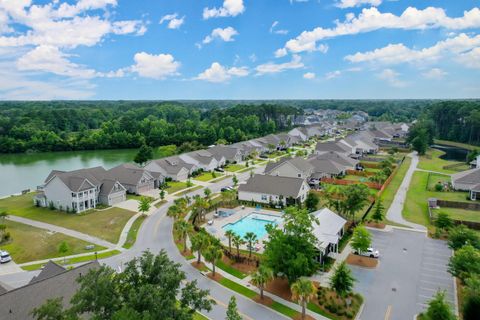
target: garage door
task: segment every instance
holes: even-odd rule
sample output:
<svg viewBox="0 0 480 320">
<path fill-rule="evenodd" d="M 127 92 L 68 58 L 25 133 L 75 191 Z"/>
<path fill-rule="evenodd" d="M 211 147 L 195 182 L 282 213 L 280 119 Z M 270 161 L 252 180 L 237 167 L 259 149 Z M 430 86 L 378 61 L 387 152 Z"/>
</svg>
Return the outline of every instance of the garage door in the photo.
<svg viewBox="0 0 480 320">
<path fill-rule="evenodd" d="M 115 195 L 110 197 L 110 205 L 114 205 L 124 201 L 126 200 L 126 195 L 124 194 L 118 194 L 120 195 Z"/>
<path fill-rule="evenodd" d="M 154 187 L 153 183 L 151 184 L 149 184 L 138 188 L 138 193 L 144 193 L 149 191 L 153 189 L 154 189 Z"/>
</svg>

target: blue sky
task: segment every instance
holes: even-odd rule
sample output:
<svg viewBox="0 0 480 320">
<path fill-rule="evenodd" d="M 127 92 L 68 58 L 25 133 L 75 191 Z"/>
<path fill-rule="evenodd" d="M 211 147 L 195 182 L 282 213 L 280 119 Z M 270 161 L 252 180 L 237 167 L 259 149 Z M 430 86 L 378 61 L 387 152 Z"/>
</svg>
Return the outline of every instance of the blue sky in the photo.
<svg viewBox="0 0 480 320">
<path fill-rule="evenodd" d="M 480 10 L 478 1 L 454 0 L 240 0 L 90 0 L 64 1 L 0 0 L 0 100 L 89 99 L 308 99 L 343 98 L 480 98 Z"/>
</svg>

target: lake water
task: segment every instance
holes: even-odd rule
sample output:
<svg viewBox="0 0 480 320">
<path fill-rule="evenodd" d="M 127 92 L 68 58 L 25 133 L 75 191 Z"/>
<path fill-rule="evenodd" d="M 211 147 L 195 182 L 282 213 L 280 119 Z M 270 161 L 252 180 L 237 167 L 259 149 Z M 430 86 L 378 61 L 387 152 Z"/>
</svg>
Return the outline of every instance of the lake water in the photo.
<svg viewBox="0 0 480 320">
<path fill-rule="evenodd" d="M 0 154 L 0 197 L 20 192 L 28 188 L 35 189 L 39 185 L 41 185 L 51 170 L 62 170 L 66 171 L 98 166 L 102 166 L 107 170 L 119 164 L 132 161 L 137 151 L 136 149 L 124 149 L 122 150 L 107 150 L 89 151 L 67 152 L 36 153 L 34 154 Z"/>
<path fill-rule="evenodd" d="M 432 147 L 436 149 L 438 149 L 445 152 L 445 154 L 439 157 L 441 158 L 441 159 L 453 161 L 465 162 L 469 151 L 468 150 L 456 147 L 441 145 L 433 145 Z"/>
</svg>

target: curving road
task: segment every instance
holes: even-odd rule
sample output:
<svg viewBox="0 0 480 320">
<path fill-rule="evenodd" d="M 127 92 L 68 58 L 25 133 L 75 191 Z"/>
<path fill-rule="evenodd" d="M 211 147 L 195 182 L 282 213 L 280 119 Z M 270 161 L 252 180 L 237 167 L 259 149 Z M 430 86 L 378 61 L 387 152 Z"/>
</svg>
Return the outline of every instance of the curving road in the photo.
<svg viewBox="0 0 480 320">
<path fill-rule="evenodd" d="M 141 255 L 143 251 L 148 250 L 154 253 L 158 253 L 162 249 L 166 251 L 170 259 L 180 264 L 183 271 L 185 271 L 188 281 L 196 280 L 200 289 L 209 289 L 211 298 L 217 302 L 211 312 L 204 314 L 211 319 L 225 319 L 227 307 L 229 300 L 232 295 L 236 296 L 238 309 L 244 319 L 281 319 L 286 317 L 274 311 L 228 289 L 202 275 L 198 270 L 191 266 L 179 252 L 173 240 L 172 236 L 173 220 L 165 215 L 173 200 L 169 200 L 166 204 L 162 206 L 145 220 L 138 234 L 135 245 L 130 249 L 118 255 L 102 260 L 102 262 L 118 270 L 122 268 L 123 264 L 133 258 Z M 4 282 L 14 287 L 26 284 L 37 272 L 23 272 L 6 276 L 0 276 L 0 281 Z M 209 188 L 214 192 L 219 192 L 221 188 L 232 185 L 232 179 L 226 179 L 210 185 Z M 239 181 L 244 181 L 250 177 L 250 171 L 236 175 Z M 187 194 L 190 196 L 199 195 L 203 195 L 203 188 Z M 264 167 L 255 168 L 255 172 L 262 172 Z"/>
</svg>

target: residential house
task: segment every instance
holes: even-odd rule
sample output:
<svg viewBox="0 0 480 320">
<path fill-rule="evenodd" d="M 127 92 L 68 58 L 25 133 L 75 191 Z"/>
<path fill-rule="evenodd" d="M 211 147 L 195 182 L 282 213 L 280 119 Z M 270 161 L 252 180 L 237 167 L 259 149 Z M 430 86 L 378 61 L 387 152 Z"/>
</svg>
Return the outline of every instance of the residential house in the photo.
<svg viewBox="0 0 480 320">
<path fill-rule="evenodd" d="M 317 247 L 320 253 L 319 258 L 320 263 L 329 253 L 338 253 L 340 240 L 343 236 L 345 231 L 344 229 L 347 221 L 343 218 L 327 208 L 322 209 L 314 212 L 311 214 L 317 219 L 319 223 L 315 223 L 313 227 L 313 233 L 317 240 Z"/>
<path fill-rule="evenodd" d="M 113 205 L 126 200 L 126 188 L 118 179 L 108 176 L 108 172 L 102 167 L 96 167 L 92 168 L 76 170 L 67 172 L 55 170 L 50 173 L 45 180 L 43 185 L 38 187 L 38 192 L 34 199 L 34 204 L 45 207 L 52 205 L 57 209 L 78 212 L 82 212 L 96 207 L 98 203 L 106 205 Z"/>
<path fill-rule="evenodd" d="M 135 194 L 139 194 L 149 192 L 155 188 L 155 184 L 159 184 L 148 170 L 139 167 L 133 164 L 126 163 L 117 166 L 107 171 L 107 177 L 118 180 L 126 189 L 128 193 Z"/>
<path fill-rule="evenodd" d="M 345 167 L 345 170 L 354 170 L 358 169 L 358 168 L 360 161 L 357 160 L 347 156 L 343 153 L 333 152 L 335 151 L 328 151 L 330 152 L 325 152 L 319 155 L 316 155 L 312 157 L 313 159 L 322 160 L 330 160 L 339 164 Z"/>
<path fill-rule="evenodd" d="M 315 154 L 319 155 L 325 153 L 331 152 L 335 152 L 349 156 L 353 153 L 353 149 L 346 144 L 343 143 L 339 141 L 329 141 L 325 142 L 317 142 L 315 150 Z"/>
<path fill-rule="evenodd" d="M 187 163 L 193 165 L 198 169 L 205 171 L 211 171 L 225 163 L 225 158 L 221 157 L 220 161 L 217 161 L 213 155 L 206 150 L 199 150 L 179 155 L 180 159 L 181 159 Z"/>
<path fill-rule="evenodd" d="M 72 269 L 66 269 L 52 262 L 47 263 L 40 273 L 26 285 L 0 294 L 0 318 L 4 320 L 26 320 L 35 319 L 32 313 L 33 309 L 37 308 L 46 303 L 48 299 L 62 298 L 63 307 L 68 308 L 70 305 L 70 300 L 79 288 L 79 284 L 77 280 L 79 276 L 87 274 L 91 270 L 101 267 L 97 260 Z"/>
<path fill-rule="evenodd" d="M 160 176 L 164 178 L 168 178 L 175 181 L 184 181 L 188 179 L 189 175 L 193 173 L 196 169 L 195 165 L 183 161 L 180 157 L 176 156 L 172 156 L 170 157 L 153 160 L 146 164 L 145 169 L 149 172 L 154 176 Z M 160 185 L 163 181 L 158 180 Z"/>
<path fill-rule="evenodd" d="M 270 162 L 266 165 L 264 173 L 269 175 L 287 177 L 299 178 L 308 179 L 312 175 L 314 168 L 308 161 L 300 157 L 293 158 L 282 158 L 276 162 Z"/>
<path fill-rule="evenodd" d="M 470 200 L 480 200 L 480 168 L 476 168 L 453 174 L 451 177 L 452 181 L 452 185 L 455 190 L 468 191 L 470 194 Z"/>
<path fill-rule="evenodd" d="M 361 155 L 366 154 L 375 154 L 379 151 L 379 147 L 374 141 L 374 136 L 369 133 L 369 131 L 364 131 L 355 133 L 346 137 L 340 141 L 348 146 L 352 148 L 352 153 Z"/>
<path fill-rule="evenodd" d="M 475 168 L 480 168 L 480 155 L 478 155 L 475 159 L 470 162 L 470 165 L 472 169 Z"/>
<path fill-rule="evenodd" d="M 348 167 L 337 162 L 333 160 L 327 159 L 319 159 L 314 156 L 308 159 L 309 163 L 314 167 L 314 171 L 309 182 L 312 184 L 318 184 L 322 178 L 330 178 L 342 175 L 345 175 L 346 171 Z"/>
<path fill-rule="evenodd" d="M 288 205 L 296 203 L 300 203 L 304 202 L 310 189 L 305 179 L 301 178 L 284 177 L 278 176 L 255 174 L 244 184 L 240 184 L 238 188 L 238 199 L 244 201 L 250 201 L 267 204 L 271 203 L 276 204 L 280 203 L 284 205 Z"/>
<path fill-rule="evenodd" d="M 225 165 L 227 163 L 237 163 L 242 161 L 243 160 L 243 156 L 240 148 L 236 147 L 222 145 L 218 145 L 212 147 L 208 149 L 208 152 L 213 155 L 214 158 L 218 161 L 221 166 Z M 222 159 L 224 159 L 223 163 Z"/>
</svg>

